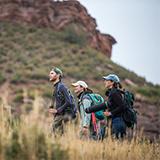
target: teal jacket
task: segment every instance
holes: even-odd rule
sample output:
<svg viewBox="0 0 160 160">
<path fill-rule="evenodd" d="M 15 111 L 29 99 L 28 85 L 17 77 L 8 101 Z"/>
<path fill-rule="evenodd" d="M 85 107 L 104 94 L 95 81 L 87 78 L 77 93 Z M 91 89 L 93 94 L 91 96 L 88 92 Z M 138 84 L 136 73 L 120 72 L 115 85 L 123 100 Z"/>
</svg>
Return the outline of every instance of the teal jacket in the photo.
<svg viewBox="0 0 160 160">
<path fill-rule="evenodd" d="M 80 114 L 81 120 L 80 119 L 81 128 L 85 126 L 90 127 L 91 121 L 91 113 L 89 114 L 88 115 L 85 111 L 86 108 L 90 107 L 92 102 L 90 98 L 87 94 L 88 93 L 82 93 L 79 98 L 79 101 L 78 106 Z"/>
</svg>

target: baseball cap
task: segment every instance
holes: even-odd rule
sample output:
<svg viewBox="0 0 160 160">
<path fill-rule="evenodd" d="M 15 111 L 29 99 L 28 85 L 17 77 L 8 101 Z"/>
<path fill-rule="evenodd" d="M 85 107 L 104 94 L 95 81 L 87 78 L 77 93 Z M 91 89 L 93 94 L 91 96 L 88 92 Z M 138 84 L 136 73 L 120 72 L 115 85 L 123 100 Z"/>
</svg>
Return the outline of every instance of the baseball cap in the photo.
<svg viewBox="0 0 160 160">
<path fill-rule="evenodd" d="M 85 88 L 88 88 L 88 84 L 87 86 L 86 82 L 82 81 L 77 81 L 76 83 L 72 83 L 72 87 L 73 85 L 75 87 L 79 85 Z"/>
<path fill-rule="evenodd" d="M 112 81 L 116 83 L 119 83 L 120 81 L 119 77 L 117 75 L 113 74 L 108 74 L 110 75 L 104 76 L 103 77 L 104 80 L 108 80 Z"/>
</svg>

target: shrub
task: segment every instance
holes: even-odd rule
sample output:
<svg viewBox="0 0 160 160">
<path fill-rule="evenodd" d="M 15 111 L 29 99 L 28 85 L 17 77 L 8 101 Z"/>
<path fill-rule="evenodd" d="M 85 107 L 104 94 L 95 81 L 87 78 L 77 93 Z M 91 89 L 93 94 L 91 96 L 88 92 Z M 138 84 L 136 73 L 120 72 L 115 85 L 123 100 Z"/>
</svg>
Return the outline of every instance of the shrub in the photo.
<svg viewBox="0 0 160 160">
<path fill-rule="evenodd" d="M 153 88 L 152 86 L 152 88 L 148 87 L 142 87 L 137 90 L 140 94 L 141 94 L 145 96 L 150 97 L 155 96 L 160 97 L 160 89 L 158 90 L 157 88 Z"/>
<path fill-rule="evenodd" d="M 8 160 L 23 160 L 22 156 L 21 155 L 22 151 L 19 141 L 19 136 L 17 132 L 15 130 L 12 134 L 12 137 L 10 143 L 6 146 L 5 151 L 5 159 Z"/>
<path fill-rule="evenodd" d="M 65 28 L 63 37 L 64 41 L 68 42 L 72 44 L 77 44 L 81 46 L 85 46 L 87 41 L 86 33 L 82 32 L 80 29 L 78 30 L 75 29 L 75 26 L 71 25 L 70 25 Z"/>
<path fill-rule="evenodd" d="M 34 73 L 29 75 L 28 74 L 28 78 L 34 79 L 37 80 L 41 80 L 39 79 L 44 80 L 48 80 L 48 77 L 46 73 Z"/>
<path fill-rule="evenodd" d="M 60 148 L 62 147 L 58 144 L 53 144 L 51 148 L 53 148 L 52 152 L 51 153 L 51 160 L 56 160 L 54 159 L 59 160 L 68 160 L 69 158 L 68 151 Z"/>
<path fill-rule="evenodd" d="M 1 72 L 0 74 L 0 84 L 4 83 L 6 79 L 2 74 Z"/>
<path fill-rule="evenodd" d="M 38 160 L 47 160 L 48 158 L 47 150 L 48 150 L 46 143 L 46 141 L 45 137 L 43 133 L 39 133 L 41 134 L 37 135 L 36 139 L 35 142 L 36 140 L 35 145 L 35 151 L 36 153 L 35 154 Z"/>
<path fill-rule="evenodd" d="M 23 101 L 23 94 L 17 94 L 14 99 L 14 102 L 18 103 L 22 103 Z"/>
<path fill-rule="evenodd" d="M 24 77 L 22 77 L 22 75 L 18 73 L 16 73 L 16 75 L 15 73 L 11 79 L 11 83 L 15 84 L 22 83 L 26 83 L 26 79 L 25 81 Z"/>
</svg>

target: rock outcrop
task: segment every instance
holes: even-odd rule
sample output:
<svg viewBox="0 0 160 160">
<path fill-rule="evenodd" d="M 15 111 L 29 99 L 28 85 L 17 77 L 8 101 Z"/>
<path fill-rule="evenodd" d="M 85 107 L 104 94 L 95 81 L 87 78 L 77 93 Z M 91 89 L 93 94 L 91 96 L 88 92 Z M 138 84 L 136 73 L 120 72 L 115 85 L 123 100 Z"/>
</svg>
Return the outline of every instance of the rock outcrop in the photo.
<svg viewBox="0 0 160 160">
<path fill-rule="evenodd" d="M 142 99 L 135 98 L 137 99 L 135 104 L 135 108 L 138 112 L 137 121 L 137 126 L 138 130 L 142 130 L 144 133 L 146 137 L 154 141 L 155 139 L 159 138 L 160 132 L 160 114 L 159 110 L 156 105 L 147 103 L 146 102 L 141 100 Z"/>
<path fill-rule="evenodd" d="M 103 34 L 99 31 L 96 29 L 97 25 L 95 19 L 90 16 L 87 11 L 85 7 L 81 5 L 78 1 L 74 0 L 63 1 L 45 0 L 0 0 L 0 21 L 8 21 L 22 23 L 33 24 L 38 26 L 49 27 L 55 30 L 61 30 L 67 25 L 71 23 L 77 23 L 82 25 L 84 30 L 87 34 L 88 42 L 89 45 L 97 50 L 98 50 L 105 54 L 109 57 L 111 57 L 112 45 L 116 43 L 116 41 L 111 35 L 107 34 Z"/>
</svg>

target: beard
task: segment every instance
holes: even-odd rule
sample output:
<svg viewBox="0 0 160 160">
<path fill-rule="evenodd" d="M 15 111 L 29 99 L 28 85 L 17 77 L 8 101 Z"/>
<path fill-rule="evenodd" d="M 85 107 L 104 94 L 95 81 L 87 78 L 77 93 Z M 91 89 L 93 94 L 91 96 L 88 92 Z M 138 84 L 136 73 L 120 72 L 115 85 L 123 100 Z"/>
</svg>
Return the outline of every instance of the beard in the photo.
<svg viewBox="0 0 160 160">
<path fill-rule="evenodd" d="M 49 79 L 51 83 L 52 82 L 55 82 L 57 79 L 56 75 L 55 77 L 53 77 Z"/>
</svg>

